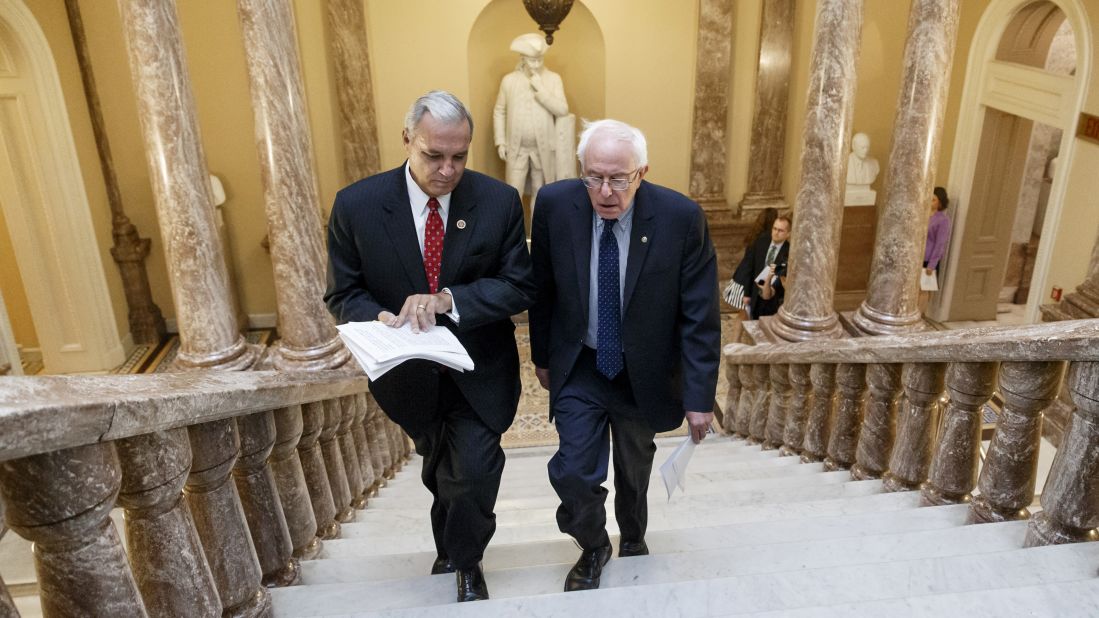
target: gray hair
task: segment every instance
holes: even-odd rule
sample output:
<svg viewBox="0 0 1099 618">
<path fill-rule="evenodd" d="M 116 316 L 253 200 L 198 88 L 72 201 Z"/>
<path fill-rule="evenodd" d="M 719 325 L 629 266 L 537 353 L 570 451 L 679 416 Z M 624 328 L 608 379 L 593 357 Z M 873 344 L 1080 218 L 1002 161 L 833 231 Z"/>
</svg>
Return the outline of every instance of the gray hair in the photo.
<svg viewBox="0 0 1099 618">
<path fill-rule="evenodd" d="M 585 121 L 583 130 L 580 136 L 577 151 L 577 155 L 582 168 L 585 163 L 585 157 L 587 149 L 593 137 L 597 134 L 602 134 L 616 141 L 629 143 L 636 163 L 639 167 L 647 165 L 647 142 L 642 132 L 638 129 L 626 123 L 611 119 L 604 119 L 596 121 Z"/>
<path fill-rule="evenodd" d="M 433 118 L 445 124 L 454 124 L 464 120 L 468 123 L 471 136 L 473 132 L 473 120 L 469 111 L 457 97 L 447 91 L 439 90 L 433 90 L 418 98 L 411 106 L 405 117 L 404 129 L 410 135 L 414 134 L 416 128 L 425 113 L 430 113 Z"/>
</svg>

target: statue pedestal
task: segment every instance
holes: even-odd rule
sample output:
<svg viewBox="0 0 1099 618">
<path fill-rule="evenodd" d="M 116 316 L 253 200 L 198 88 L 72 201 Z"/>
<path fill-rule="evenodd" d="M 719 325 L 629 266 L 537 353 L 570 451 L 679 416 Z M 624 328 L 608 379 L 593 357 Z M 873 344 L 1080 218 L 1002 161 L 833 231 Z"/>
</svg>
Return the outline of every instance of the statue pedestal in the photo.
<svg viewBox="0 0 1099 618">
<path fill-rule="evenodd" d="M 845 193 L 844 204 L 845 207 L 856 206 L 871 206 L 875 204 L 876 198 L 876 192 L 870 188 L 869 184 L 862 185 L 860 184 L 847 184 Z"/>
</svg>

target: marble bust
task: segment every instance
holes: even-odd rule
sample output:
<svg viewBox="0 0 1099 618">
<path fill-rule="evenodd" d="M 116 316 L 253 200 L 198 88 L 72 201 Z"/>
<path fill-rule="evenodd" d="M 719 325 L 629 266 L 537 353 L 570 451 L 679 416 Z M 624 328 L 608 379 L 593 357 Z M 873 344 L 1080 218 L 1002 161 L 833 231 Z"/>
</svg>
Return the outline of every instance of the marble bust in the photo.
<svg viewBox="0 0 1099 618">
<path fill-rule="evenodd" d="M 875 204 L 876 192 L 869 187 L 874 182 L 880 171 L 880 166 L 877 159 L 869 155 L 870 141 L 869 136 L 864 133 L 856 133 L 852 139 L 852 149 L 848 159 L 847 176 L 847 182 L 845 194 L 845 206 L 871 205 Z"/>
</svg>

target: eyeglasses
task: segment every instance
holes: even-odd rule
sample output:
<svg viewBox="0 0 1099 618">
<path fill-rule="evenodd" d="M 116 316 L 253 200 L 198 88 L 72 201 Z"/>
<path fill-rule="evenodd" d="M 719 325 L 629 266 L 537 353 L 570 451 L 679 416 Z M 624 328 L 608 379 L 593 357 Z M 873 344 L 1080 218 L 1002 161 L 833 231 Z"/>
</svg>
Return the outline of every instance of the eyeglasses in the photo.
<svg viewBox="0 0 1099 618">
<path fill-rule="evenodd" d="M 601 190 L 604 183 L 608 184 L 613 191 L 623 192 L 627 190 L 631 184 L 637 177 L 640 171 L 639 167 L 625 177 L 618 177 L 608 178 L 593 176 L 587 176 L 581 177 L 581 180 L 586 187 L 593 190 Z"/>
</svg>

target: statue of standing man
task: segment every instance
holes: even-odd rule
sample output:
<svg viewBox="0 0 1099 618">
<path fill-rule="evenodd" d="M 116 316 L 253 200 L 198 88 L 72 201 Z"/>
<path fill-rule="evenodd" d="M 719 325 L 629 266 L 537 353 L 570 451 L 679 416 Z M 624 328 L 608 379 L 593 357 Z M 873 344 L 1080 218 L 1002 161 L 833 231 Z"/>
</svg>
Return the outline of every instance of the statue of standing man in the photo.
<svg viewBox="0 0 1099 618">
<path fill-rule="evenodd" d="M 544 184 L 575 175 L 564 169 L 558 170 L 558 128 L 554 125 L 558 119 L 570 118 L 560 75 L 545 68 L 543 58 L 548 46 L 541 35 L 532 33 L 518 36 L 511 44 L 510 49 L 520 54 L 520 61 L 516 69 L 503 77 L 494 111 L 494 139 L 500 158 L 506 162 L 506 182 L 523 194 L 529 181 L 532 207 L 538 191 Z M 565 160 L 572 161 L 572 151 L 567 151 Z M 568 128 L 567 133 L 573 133 L 575 128 Z"/>
</svg>

